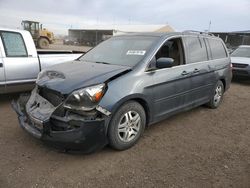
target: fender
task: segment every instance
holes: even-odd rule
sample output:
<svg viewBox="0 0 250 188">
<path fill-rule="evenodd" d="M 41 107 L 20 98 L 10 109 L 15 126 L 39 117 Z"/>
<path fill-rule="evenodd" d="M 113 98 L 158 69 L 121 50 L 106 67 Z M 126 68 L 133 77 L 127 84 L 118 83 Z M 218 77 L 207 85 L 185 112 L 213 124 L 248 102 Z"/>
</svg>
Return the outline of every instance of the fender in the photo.
<svg viewBox="0 0 250 188">
<path fill-rule="evenodd" d="M 137 94 L 132 94 L 125 97 L 121 99 L 117 102 L 115 104 L 110 110 L 111 114 L 110 116 L 106 118 L 105 122 L 106 126 L 106 130 L 105 131 L 107 135 L 107 133 L 109 124 L 112 119 L 113 116 L 118 109 L 125 103 L 129 101 L 133 100 L 141 104 L 145 111 L 146 115 L 146 126 L 149 126 L 153 121 L 153 112 L 152 114 L 153 105 L 147 97 L 148 96 L 146 96 L 142 94 L 136 93 Z"/>
</svg>

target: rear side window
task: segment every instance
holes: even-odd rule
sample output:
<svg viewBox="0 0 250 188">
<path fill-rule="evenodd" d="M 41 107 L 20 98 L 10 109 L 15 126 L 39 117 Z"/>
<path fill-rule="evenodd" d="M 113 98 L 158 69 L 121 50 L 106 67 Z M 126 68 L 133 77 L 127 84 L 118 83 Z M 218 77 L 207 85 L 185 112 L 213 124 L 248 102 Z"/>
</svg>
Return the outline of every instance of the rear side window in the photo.
<svg viewBox="0 0 250 188">
<path fill-rule="evenodd" d="M 227 57 L 227 54 L 225 48 L 220 40 L 216 39 L 208 39 L 208 40 L 210 47 L 212 55 L 213 60 L 214 59 L 218 59 Z"/>
<path fill-rule="evenodd" d="M 192 37 L 185 37 L 184 40 L 186 46 L 187 56 L 187 63 L 193 63 L 197 62 L 206 61 L 208 60 L 208 56 L 206 47 L 203 39 L 198 37 L 194 37 L 196 36 Z"/>
<path fill-rule="evenodd" d="M 24 41 L 21 34 L 20 33 L 10 32 L 1 32 L 1 35 L 5 50 L 6 56 L 9 57 L 27 57 L 27 52 Z"/>
</svg>

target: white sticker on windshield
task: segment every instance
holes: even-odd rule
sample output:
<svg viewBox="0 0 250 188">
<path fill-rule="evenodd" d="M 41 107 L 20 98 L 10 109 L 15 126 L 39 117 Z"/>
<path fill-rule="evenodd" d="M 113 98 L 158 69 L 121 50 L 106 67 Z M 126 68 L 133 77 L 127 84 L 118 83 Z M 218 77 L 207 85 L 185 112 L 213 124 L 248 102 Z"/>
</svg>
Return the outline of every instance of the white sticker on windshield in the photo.
<svg viewBox="0 0 250 188">
<path fill-rule="evenodd" d="M 144 50 L 131 50 L 127 51 L 126 55 L 141 55 L 141 56 L 145 55 L 146 51 Z"/>
</svg>

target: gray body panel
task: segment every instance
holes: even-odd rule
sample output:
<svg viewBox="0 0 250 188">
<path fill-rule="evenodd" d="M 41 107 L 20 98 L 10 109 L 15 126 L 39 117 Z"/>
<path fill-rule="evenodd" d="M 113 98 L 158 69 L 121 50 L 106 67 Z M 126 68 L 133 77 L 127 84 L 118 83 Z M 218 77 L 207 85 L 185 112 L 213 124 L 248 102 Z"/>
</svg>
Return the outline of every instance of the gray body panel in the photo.
<svg viewBox="0 0 250 188">
<path fill-rule="evenodd" d="M 55 79 L 49 80 L 45 79 L 45 80 L 41 79 L 36 82 L 40 86 L 48 88 L 52 90 L 59 91 L 61 94 L 66 95 L 74 91 L 75 90 L 97 84 L 102 83 L 116 75 L 122 73 L 122 72 L 131 70 L 131 68 L 126 66 L 112 65 L 100 64 L 88 62 L 75 61 L 64 63 L 45 69 L 48 71 L 50 70 L 58 72 L 63 74 L 64 79 L 58 79 L 55 83 Z"/>
<path fill-rule="evenodd" d="M 205 64 L 200 63 L 180 66 L 175 68 L 149 72 L 144 72 L 140 73 L 135 71 L 130 72 L 108 83 L 108 89 L 99 105 L 114 113 L 123 103 L 129 100 L 140 100 L 144 101 L 148 109 L 149 120 L 149 124 L 157 122 L 180 111 L 187 110 L 206 103 L 211 99 L 213 93 L 213 89 L 218 80 L 223 79 L 226 83 L 226 90 L 229 88 L 231 80 L 231 70 L 228 58 L 221 60 L 217 60 L 210 63 L 211 69 Z M 202 66 L 206 73 L 196 74 L 192 73 L 188 76 L 183 77 L 181 74 L 183 70 L 191 71 L 200 66 Z"/>
</svg>

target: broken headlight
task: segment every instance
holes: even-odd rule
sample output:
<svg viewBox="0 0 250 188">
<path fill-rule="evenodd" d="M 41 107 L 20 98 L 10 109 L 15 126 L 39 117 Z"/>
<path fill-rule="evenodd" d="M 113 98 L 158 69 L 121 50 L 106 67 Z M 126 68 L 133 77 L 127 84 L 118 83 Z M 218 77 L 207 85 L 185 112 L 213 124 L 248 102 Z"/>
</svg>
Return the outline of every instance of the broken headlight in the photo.
<svg viewBox="0 0 250 188">
<path fill-rule="evenodd" d="M 97 85 L 89 87 L 75 91 L 65 100 L 64 107 L 69 109 L 79 111 L 79 110 L 86 111 L 90 111 L 94 109 L 98 104 L 103 96 L 105 91 L 105 84 L 101 84 Z"/>
</svg>

